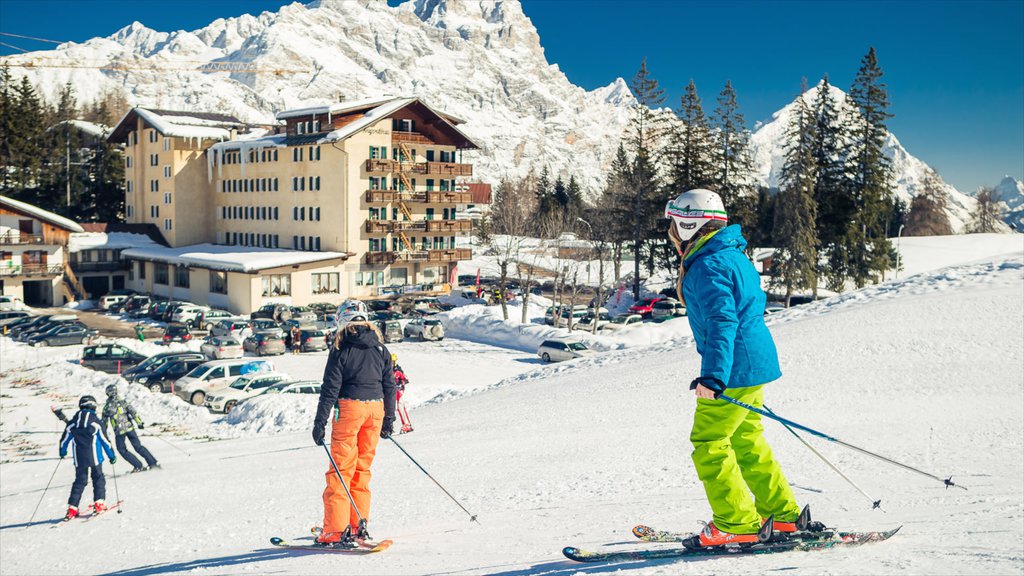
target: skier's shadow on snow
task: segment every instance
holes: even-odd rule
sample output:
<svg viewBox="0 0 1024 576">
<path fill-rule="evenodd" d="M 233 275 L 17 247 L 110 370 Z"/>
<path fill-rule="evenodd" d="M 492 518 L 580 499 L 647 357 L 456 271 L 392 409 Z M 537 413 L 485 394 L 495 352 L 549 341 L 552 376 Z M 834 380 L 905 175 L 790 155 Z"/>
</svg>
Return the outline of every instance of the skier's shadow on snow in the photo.
<svg viewBox="0 0 1024 576">
<path fill-rule="evenodd" d="M 268 548 L 240 554 L 204 559 L 164 564 L 155 564 L 106 573 L 106 576 L 144 576 L 214 569 L 215 572 L 224 573 L 219 569 L 265 561 L 281 559 L 296 556 L 294 551 Z"/>
<path fill-rule="evenodd" d="M 671 558 L 664 559 L 635 560 L 612 562 L 590 563 L 581 563 L 565 560 L 547 562 L 536 564 L 530 567 L 502 572 L 488 572 L 492 576 L 533 576 L 537 575 L 550 576 L 567 576 L 577 574 L 597 574 L 615 572 L 626 570 L 661 567 L 677 563 L 689 563 L 706 560 Z"/>
</svg>

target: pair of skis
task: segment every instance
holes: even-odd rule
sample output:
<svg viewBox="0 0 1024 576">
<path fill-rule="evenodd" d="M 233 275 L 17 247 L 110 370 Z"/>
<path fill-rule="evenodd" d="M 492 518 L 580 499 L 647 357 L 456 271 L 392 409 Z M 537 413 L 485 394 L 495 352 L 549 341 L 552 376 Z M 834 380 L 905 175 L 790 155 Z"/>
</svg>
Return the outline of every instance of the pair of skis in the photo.
<svg viewBox="0 0 1024 576">
<path fill-rule="evenodd" d="M 643 525 L 633 527 L 633 534 L 643 542 L 656 543 L 675 543 L 678 547 L 603 551 L 589 551 L 574 547 L 565 547 L 562 552 L 568 559 L 579 562 L 643 561 L 656 559 L 764 554 L 789 551 L 806 551 L 821 550 L 844 546 L 857 546 L 886 540 L 896 534 L 900 528 L 877 532 L 841 532 L 829 529 L 819 532 L 773 533 L 769 526 L 768 534 L 756 543 L 699 548 L 691 548 L 680 546 L 685 541 L 691 539 L 694 535 L 657 530 Z"/>
<path fill-rule="evenodd" d="M 84 522 L 105 514 L 118 508 L 123 503 L 123 499 L 106 507 L 104 511 L 98 513 L 95 509 L 95 504 L 91 504 L 85 509 L 90 512 L 87 514 L 82 514 L 73 518 L 67 518 L 59 520 L 55 525 L 58 526 L 68 523 L 75 519 L 78 519 Z"/>
<path fill-rule="evenodd" d="M 325 544 L 316 542 L 310 543 L 289 542 L 279 537 L 272 537 L 270 540 L 271 544 L 277 547 L 295 550 L 323 551 L 353 555 L 363 555 L 376 553 L 387 549 L 394 543 L 389 539 L 379 541 L 362 541 L 355 545 Z M 322 527 L 316 525 L 310 530 L 314 536 L 322 534 Z"/>
</svg>

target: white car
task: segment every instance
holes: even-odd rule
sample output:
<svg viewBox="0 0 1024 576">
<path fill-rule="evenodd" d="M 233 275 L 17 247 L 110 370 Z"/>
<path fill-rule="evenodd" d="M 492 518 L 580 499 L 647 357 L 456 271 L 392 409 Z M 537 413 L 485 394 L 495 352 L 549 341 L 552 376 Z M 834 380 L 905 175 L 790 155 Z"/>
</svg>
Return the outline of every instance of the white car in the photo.
<svg viewBox="0 0 1024 576">
<path fill-rule="evenodd" d="M 303 394 L 315 394 L 319 395 L 321 391 L 322 382 L 317 380 L 303 380 L 299 381 L 282 382 L 274 385 L 267 389 L 263 394 L 276 394 L 280 393 Z"/>
<path fill-rule="evenodd" d="M 187 402 L 197 405 L 203 405 L 208 394 L 224 388 L 231 384 L 235 379 L 243 375 L 262 372 L 272 372 L 275 366 L 270 361 L 253 359 L 239 359 L 237 360 L 218 360 L 205 363 L 195 368 L 175 383 L 175 394 Z"/>
<path fill-rule="evenodd" d="M 228 413 L 240 402 L 264 392 L 274 385 L 291 380 L 289 375 L 282 373 L 273 372 L 269 373 L 255 373 L 241 376 L 236 379 L 227 387 L 207 395 L 204 404 L 210 411 Z"/>
<path fill-rule="evenodd" d="M 581 341 L 574 339 L 567 338 L 565 339 L 557 339 L 545 340 L 538 349 L 537 354 L 546 362 L 551 362 L 576 359 L 586 356 L 593 352 Z"/>
<path fill-rule="evenodd" d="M 210 308 L 203 306 L 182 306 L 177 309 L 172 316 L 171 321 L 175 323 L 181 323 L 191 327 L 195 324 L 200 314 L 207 312 Z"/>
<path fill-rule="evenodd" d="M 409 338 L 416 336 L 424 340 L 435 340 L 440 341 L 444 339 L 445 335 L 443 324 L 439 320 L 428 318 L 417 318 L 408 322 L 403 330 L 405 338 Z"/>
<path fill-rule="evenodd" d="M 657 302 L 652 306 L 651 318 L 655 320 L 665 320 L 673 318 L 686 316 L 686 307 L 680 302 L 671 298 L 667 298 Z"/>
<path fill-rule="evenodd" d="M 603 330 L 612 320 L 611 316 L 606 312 L 602 312 L 596 319 L 593 315 L 588 315 L 576 321 L 573 326 L 573 330 L 588 331 L 592 331 L 596 322 L 597 330 Z"/>
<path fill-rule="evenodd" d="M 209 335 L 221 337 L 229 336 L 241 341 L 251 335 L 253 331 L 250 321 L 242 319 L 239 320 L 231 319 L 222 320 L 211 325 L 209 329 Z"/>
<path fill-rule="evenodd" d="M 637 314 L 630 314 L 620 314 L 612 318 L 608 324 L 604 326 L 604 330 L 608 331 L 612 331 L 628 329 L 640 326 L 643 322 L 642 316 Z"/>
<path fill-rule="evenodd" d="M 245 355 L 241 342 L 229 336 L 211 336 L 200 346 L 200 352 L 209 359 L 232 359 L 241 358 Z"/>
<path fill-rule="evenodd" d="M 101 297 L 98 302 L 99 306 L 102 310 L 109 310 L 114 305 L 126 301 L 131 295 L 119 294 L 108 294 Z"/>
<path fill-rule="evenodd" d="M 0 298 L 0 311 L 5 311 L 24 310 L 26 307 L 22 301 L 17 297 L 6 295 L 2 295 Z"/>
</svg>

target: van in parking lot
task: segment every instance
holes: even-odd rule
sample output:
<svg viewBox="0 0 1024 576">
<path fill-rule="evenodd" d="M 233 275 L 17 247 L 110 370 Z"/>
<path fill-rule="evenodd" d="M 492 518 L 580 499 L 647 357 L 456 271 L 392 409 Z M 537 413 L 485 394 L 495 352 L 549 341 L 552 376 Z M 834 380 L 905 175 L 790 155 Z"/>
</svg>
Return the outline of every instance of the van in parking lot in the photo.
<svg viewBox="0 0 1024 576">
<path fill-rule="evenodd" d="M 592 353 L 587 346 L 579 340 L 571 338 L 557 339 L 545 340 L 538 349 L 537 354 L 546 362 L 551 362 L 569 360 L 583 357 Z"/>
<path fill-rule="evenodd" d="M 127 301 L 131 295 L 121 294 L 108 294 L 100 297 L 98 304 L 101 309 L 106 310 L 110 310 L 112 306 Z"/>
<path fill-rule="evenodd" d="M 198 406 L 203 405 L 208 394 L 227 387 L 240 376 L 248 374 L 273 371 L 274 366 L 270 361 L 264 360 L 239 358 L 241 359 L 216 360 L 205 363 L 197 367 L 176 382 L 175 394 L 184 400 Z"/>
</svg>

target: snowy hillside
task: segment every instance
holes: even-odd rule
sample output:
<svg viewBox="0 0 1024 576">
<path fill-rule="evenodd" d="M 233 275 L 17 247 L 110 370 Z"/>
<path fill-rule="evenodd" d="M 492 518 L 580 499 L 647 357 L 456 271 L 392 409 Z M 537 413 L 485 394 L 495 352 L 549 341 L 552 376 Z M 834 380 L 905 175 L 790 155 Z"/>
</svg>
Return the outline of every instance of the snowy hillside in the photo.
<svg viewBox="0 0 1024 576">
<path fill-rule="evenodd" d="M 47 407 L 88 391 L 99 393 L 105 378 L 67 361 L 75 349 L 29 349 L 0 338 L 0 427 L 6 451 L 27 441 L 40 444 L 36 452 L 0 463 L 0 554 L 3 574 L 111 573 L 126 576 L 187 573 L 499 574 L 504 575 L 599 573 L 644 574 L 711 573 L 742 576 L 780 571 L 792 574 L 1012 574 L 1024 570 L 1024 330 L 1023 326 L 1024 255 L 1016 254 L 934 270 L 783 312 L 772 326 L 785 376 L 767 387 L 767 403 L 779 414 L 964 484 L 970 491 L 946 490 L 938 483 L 823 442 L 811 441 L 884 507 L 877 511 L 776 423 L 766 422 L 766 433 L 799 498 L 828 524 L 854 530 L 904 527 L 894 540 L 862 548 L 751 557 L 584 566 L 567 562 L 559 552 L 564 545 L 623 547 L 636 544 L 629 531 L 637 521 L 674 530 L 697 529 L 711 515 L 690 460 L 687 440 L 694 403 L 686 387 L 700 363 L 687 339 L 615 351 L 492 380 L 512 365 L 482 346 L 435 356 L 434 367 L 493 382 L 486 392 L 421 407 L 414 412 L 416 431 L 397 440 L 481 521 L 474 524 L 389 442 L 382 443 L 374 466 L 372 534 L 397 540 L 387 553 L 359 558 L 282 551 L 269 546 L 270 535 L 301 538 L 319 521 L 326 460 L 305 431 L 286 421 L 278 431 L 215 441 L 186 440 L 173 434 L 209 431 L 209 417 L 161 425 L 169 415 L 155 403 L 143 405 L 146 442 L 164 465 L 164 470 L 117 478 L 125 512 L 71 525 L 51 524 L 62 512 L 71 478 L 69 466 L 54 459 L 57 426 Z M 36 522 L 25 524 L 42 495 Z M 57 466 L 51 490 L 41 491 Z"/>
<path fill-rule="evenodd" d="M 163 108 L 227 112 L 251 122 L 271 123 L 277 110 L 385 95 L 416 95 L 466 120 L 465 131 L 483 146 L 472 158 L 480 178 L 492 182 L 548 164 L 555 174 L 573 172 L 587 194 L 597 193 L 623 133 L 634 99 L 621 77 L 605 87 L 588 92 L 570 82 L 555 64 L 548 63 L 538 33 L 517 0 L 410 0 L 394 8 L 381 1 L 322 0 L 304 5 L 295 2 L 277 11 L 217 20 L 195 31 L 158 32 L 136 22 L 109 37 L 61 45 L 57 50 L 5 57 L 4 62 L 54 58 L 84 66 L 124 66 L 129 70 L 39 68 L 24 72 L 52 99 L 68 81 L 75 86 L 80 101 L 91 101 L 107 90 L 125 90 L 130 103 Z M 753 143 L 760 183 L 775 187 L 783 152 L 781 139 L 792 103 L 757 131 Z M 908 153 L 892 135 L 886 151 L 893 160 L 897 192 L 906 201 L 917 192 L 926 166 Z M 209 63 L 282 71 L 278 73 L 155 71 L 150 68 L 196 68 Z M 958 229 L 973 205 L 973 200 L 947 185 L 954 227 Z M 715 87 L 703 86 L 704 102 L 711 103 Z"/>
<path fill-rule="evenodd" d="M 993 190 L 994 199 L 1001 204 L 1004 222 L 1015 225 L 1018 231 L 1024 231 L 1024 181 L 1019 180 L 1009 176 L 1005 176 Z"/>
<path fill-rule="evenodd" d="M 797 103 L 796 99 L 774 114 L 770 121 L 758 127 L 751 140 L 751 145 L 756 172 L 761 183 L 776 189 L 784 161 L 786 140 L 785 136 Z M 912 198 L 921 192 L 925 176 L 930 172 L 930 168 L 923 162 L 909 153 L 890 132 L 883 150 L 892 163 L 895 194 L 909 207 Z M 976 204 L 972 197 L 943 182 L 943 190 L 949 199 L 948 216 L 955 232 L 962 232 Z M 817 86 L 801 95 L 812 111 L 817 103 Z M 830 86 L 832 98 L 836 103 L 847 102 L 848 96 L 844 91 L 834 86 Z"/>
</svg>

